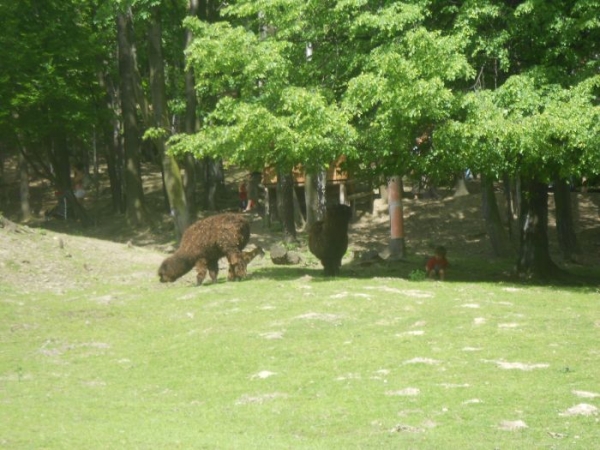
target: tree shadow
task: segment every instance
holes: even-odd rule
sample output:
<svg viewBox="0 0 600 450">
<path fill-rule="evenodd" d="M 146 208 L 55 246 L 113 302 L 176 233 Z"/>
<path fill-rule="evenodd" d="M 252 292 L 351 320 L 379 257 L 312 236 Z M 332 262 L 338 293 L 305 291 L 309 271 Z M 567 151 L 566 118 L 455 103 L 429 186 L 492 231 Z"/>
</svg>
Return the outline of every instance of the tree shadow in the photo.
<svg viewBox="0 0 600 450">
<path fill-rule="evenodd" d="M 514 269 L 515 263 L 514 259 L 491 259 L 487 260 L 455 258 L 451 263 L 446 279 L 442 283 L 507 283 L 524 286 L 550 287 L 559 289 L 592 290 L 597 293 L 600 289 L 600 275 L 597 268 L 583 267 L 571 267 L 564 271 L 561 277 L 550 280 L 528 279 L 517 276 Z M 386 279 L 410 281 L 416 284 L 434 282 L 425 278 L 424 270 L 425 262 L 421 257 L 416 256 L 411 258 L 395 261 L 380 261 L 368 264 L 364 264 L 353 262 L 342 265 L 339 277 L 325 277 L 321 266 L 274 266 L 251 268 L 250 279 L 270 279 L 278 281 L 292 281 L 310 278 L 311 282 L 332 282 L 347 279 Z"/>
</svg>

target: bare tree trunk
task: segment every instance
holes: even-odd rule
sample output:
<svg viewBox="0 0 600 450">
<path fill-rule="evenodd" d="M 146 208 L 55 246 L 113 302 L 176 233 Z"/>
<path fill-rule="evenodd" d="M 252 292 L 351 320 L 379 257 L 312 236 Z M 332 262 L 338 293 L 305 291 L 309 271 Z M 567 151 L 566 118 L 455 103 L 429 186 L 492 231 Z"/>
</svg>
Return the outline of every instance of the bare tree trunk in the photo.
<svg viewBox="0 0 600 450">
<path fill-rule="evenodd" d="M 324 213 L 326 206 L 325 192 L 326 172 L 321 170 L 322 171 L 308 172 L 305 175 L 305 192 L 306 214 L 306 229 L 310 229 L 315 222 L 323 219 Z"/>
<path fill-rule="evenodd" d="M 152 19 L 148 33 L 149 49 L 150 79 L 154 119 L 156 126 L 162 128 L 167 134 L 170 128 L 167 108 L 163 58 L 162 53 L 162 31 L 159 7 L 154 7 L 152 13 Z M 175 158 L 167 153 L 165 137 L 158 137 L 155 142 L 160 154 L 163 170 L 165 188 L 174 222 L 176 235 L 178 240 L 190 223 L 190 218 L 184 189 L 179 166 Z"/>
<path fill-rule="evenodd" d="M 318 220 L 323 220 L 326 212 L 327 206 L 327 172 L 324 170 L 319 170 L 317 178 L 317 191 L 318 209 L 317 214 Z"/>
<path fill-rule="evenodd" d="M 197 99 L 195 89 L 195 78 L 192 69 L 187 69 L 184 74 L 185 80 L 185 86 L 186 106 L 184 122 L 184 132 L 188 134 L 194 134 L 198 128 L 196 109 L 197 105 Z M 183 164 L 184 169 L 183 180 L 184 186 L 189 212 L 191 217 L 195 216 L 197 199 L 196 198 L 196 170 L 197 166 L 195 158 L 190 154 L 185 154 Z M 189 0 L 188 7 L 188 16 L 195 17 L 199 15 L 199 0 Z M 193 40 L 193 35 L 190 29 L 186 29 L 185 41 L 186 50 Z"/>
<path fill-rule="evenodd" d="M 554 197 L 556 209 L 556 221 L 558 242 L 564 261 L 573 261 L 575 254 L 579 253 L 580 251 L 574 227 L 571 199 L 571 195 L 569 185 L 563 178 L 554 182 Z"/>
<path fill-rule="evenodd" d="M 134 68 L 131 44 L 131 38 L 129 34 L 129 15 L 125 13 L 119 13 L 116 19 L 119 56 L 120 90 L 124 132 L 125 167 L 126 215 L 129 225 L 138 226 L 148 221 L 148 215 L 146 210 L 142 183 L 139 156 L 139 137 L 134 88 Z"/>
<path fill-rule="evenodd" d="M 317 184 L 317 177 L 315 173 L 309 172 L 305 172 L 305 193 L 306 215 L 306 228 L 310 229 L 314 223 L 318 220 L 318 207 Z"/>
<path fill-rule="evenodd" d="M 469 191 L 468 190 L 463 172 L 459 172 L 461 173 L 457 173 L 453 196 L 456 197 L 469 195 Z"/>
<path fill-rule="evenodd" d="M 71 189 L 70 164 L 66 133 L 61 130 L 56 132 L 48 141 L 47 147 L 54 172 L 56 185 L 60 190 L 65 191 Z"/>
<path fill-rule="evenodd" d="M 264 225 L 268 228 L 272 227 L 271 226 L 271 203 L 270 192 L 268 187 L 264 187 L 264 215 L 263 219 L 264 221 Z"/>
<path fill-rule="evenodd" d="M 346 183 L 342 182 L 339 185 L 339 203 L 342 204 L 349 204 L 348 199 L 347 188 Z"/>
<path fill-rule="evenodd" d="M 4 167 L 5 155 L 6 148 L 4 144 L 0 142 L 0 185 L 3 185 L 5 182 L 4 178 L 5 176 L 5 171 Z M 8 189 L 2 189 L 3 198 L 0 199 L 0 204 L 1 206 L 3 201 L 7 206 L 10 201 L 9 193 Z"/>
<path fill-rule="evenodd" d="M 284 236 L 284 240 L 288 242 L 296 242 L 297 238 L 294 217 L 294 201 L 293 197 L 294 179 L 291 171 L 283 171 L 278 168 L 277 181 L 277 210 L 279 218 L 283 227 Z"/>
<path fill-rule="evenodd" d="M 224 184 L 224 174 L 223 163 L 221 159 L 215 159 L 208 157 L 206 159 L 205 157 L 206 183 L 207 187 L 208 185 L 207 198 L 208 209 L 215 211 L 218 210 L 217 201 L 219 193 L 223 190 Z"/>
<path fill-rule="evenodd" d="M 217 210 L 217 198 L 224 185 L 224 180 L 222 160 L 206 157 L 201 161 L 195 163 L 200 166 L 200 176 L 196 176 L 196 183 L 203 191 L 203 195 L 202 199 L 203 207 L 212 210 Z M 197 0 L 197 14 L 201 21 L 212 23 L 218 20 L 221 3 L 214 0 Z M 190 12 L 192 5 L 191 3 L 196 0 L 190 0 Z M 194 90 L 194 102 L 196 101 L 195 92 Z M 189 87 L 193 89 L 193 85 Z M 197 127 L 199 125 L 196 120 Z"/>
<path fill-rule="evenodd" d="M 302 214 L 301 207 L 295 188 L 292 189 L 293 196 L 294 216 L 294 220 L 296 229 L 304 229 L 306 222 L 305 218 Z"/>
<path fill-rule="evenodd" d="M 247 193 L 248 197 L 248 205 L 254 208 L 258 208 L 259 204 L 259 186 L 261 182 L 262 174 L 260 171 L 252 171 L 249 176 Z"/>
<path fill-rule="evenodd" d="M 0 142 L 0 182 L 4 179 L 5 171 L 4 165 L 5 160 L 5 156 L 4 151 L 5 153 L 5 148 L 4 144 Z"/>
<path fill-rule="evenodd" d="M 548 232 L 548 189 L 547 184 L 530 179 L 522 188 L 526 188 L 521 203 L 520 228 L 520 246 L 517 264 L 517 270 L 519 274 L 544 279 L 550 279 L 559 274 L 560 270 L 552 260 L 549 253 Z"/>
<path fill-rule="evenodd" d="M 21 215 L 21 220 L 24 222 L 28 222 L 31 218 L 30 196 L 29 193 L 29 182 L 28 165 L 26 160 L 23 154 L 19 151 L 19 160 L 18 160 L 20 179 L 19 178 L 20 193 Z"/>
<path fill-rule="evenodd" d="M 402 184 L 402 180 L 400 176 L 391 176 L 388 182 L 388 202 L 390 222 L 390 239 L 389 243 L 390 259 L 401 259 L 405 257 L 405 241 L 403 215 L 402 194 L 403 189 Z"/>
<path fill-rule="evenodd" d="M 511 177 L 506 173 L 503 176 L 503 190 L 505 198 L 506 206 L 505 211 L 506 215 L 508 236 L 512 242 L 514 234 L 513 231 L 514 227 L 515 215 L 518 211 L 518 208 L 516 208 L 516 194 L 513 193 Z"/>
<path fill-rule="evenodd" d="M 107 166 L 107 171 L 109 178 L 113 212 L 124 212 L 125 208 L 122 185 L 122 149 L 120 141 L 120 123 L 116 115 L 111 119 L 105 118 L 101 125 L 101 131 L 103 147 Z M 98 72 L 98 79 L 99 84 L 104 90 L 104 106 L 107 111 L 118 111 L 118 97 L 114 87 L 108 76 L 104 73 Z"/>
<path fill-rule="evenodd" d="M 492 247 L 493 255 L 500 257 L 504 257 L 513 256 L 510 240 L 503 226 L 494 191 L 492 179 L 483 175 L 481 177 L 482 193 L 482 209 L 487 232 Z"/>
</svg>

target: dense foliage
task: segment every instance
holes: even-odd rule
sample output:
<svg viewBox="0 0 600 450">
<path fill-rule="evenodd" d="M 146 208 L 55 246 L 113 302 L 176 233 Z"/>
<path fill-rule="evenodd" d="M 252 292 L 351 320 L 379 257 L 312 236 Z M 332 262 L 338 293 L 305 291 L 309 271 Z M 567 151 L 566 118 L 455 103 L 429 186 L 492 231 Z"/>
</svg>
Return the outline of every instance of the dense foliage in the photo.
<svg viewBox="0 0 600 450">
<path fill-rule="evenodd" d="M 92 145 L 105 150 L 107 159 L 120 154 L 121 142 L 111 143 L 112 135 L 122 136 L 121 114 L 126 90 L 120 82 L 116 37 L 125 38 L 131 50 L 131 79 L 134 86 L 138 125 L 132 122 L 124 128 L 157 141 L 175 133 L 168 150 L 179 158 L 190 153 L 201 159 L 223 159 L 253 170 L 269 164 L 286 171 L 298 164 L 317 171 L 344 154 L 358 177 L 422 173 L 434 178 L 446 177 L 468 168 L 490 177 L 519 176 L 536 183 L 591 177 L 600 173 L 600 127 L 598 98 L 600 91 L 600 2 L 593 0 L 543 2 L 535 0 L 490 0 L 450 3 L 439 0 L 323 0 L 237 0 L 221 5 L 212 0 L 160 2 L 151 0 L 47 0 L 0 3 L 2 63 L 0 78 L 0 143 L 5 152 L 18 150 L 50 177 L 62 160 L 85 159 Z M 148 59 L 150 30 L 160 24 L 169 124 L 153 122 L 148 99 L 153 70 Z M 128 36 L 115 32 L 119 17 L 128 21 Z M 197 117 L 198 129 L 182 126 L 189 117 Z M 429 144 L 426 149 L 414 149 L 424 138 Z M 125 147 L 140 145 L 126 138 Z M 186 48 L 185 33 L 192 36 Z"/>
</svg>

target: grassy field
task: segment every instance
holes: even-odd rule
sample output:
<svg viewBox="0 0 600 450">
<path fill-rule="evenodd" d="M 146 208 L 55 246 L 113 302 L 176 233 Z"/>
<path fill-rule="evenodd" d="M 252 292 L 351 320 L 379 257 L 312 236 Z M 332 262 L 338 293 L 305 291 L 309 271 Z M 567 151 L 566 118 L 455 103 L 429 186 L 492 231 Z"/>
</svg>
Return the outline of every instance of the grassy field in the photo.
<svg viewBox="0 0 600 450">
<path fill-rule="evenodd" d="M 593 449 L 600 443 L 600 294 L 595 287 L 559 288 L 497 283 L 412 281 L 392 276 L 351 277 L 347 266 L 341 270 L 347 275 L 333 280 L 323 279 L 317 266 L 291 268 L 260 264 L 249 266 L 250 279 L 237 283 L 225 282 L 223 273 L 218 284 L 192 287 L 193 274 L 171 285 L 159 285 L 155 273 L 163 255 L 123 245 L 103 248 L 86 239 L 46 233 L 9 237 L 4 233 L 0 288 L 0 447 L 10 449 L 281 449 Z M 25 256 L 34 249 L 43 249 L 46 260 Z M 55 270 L 70 277 L 70 283 L 58 282 Z M 5 248 L 19 240 L 23 254 Z"/>
</svg>

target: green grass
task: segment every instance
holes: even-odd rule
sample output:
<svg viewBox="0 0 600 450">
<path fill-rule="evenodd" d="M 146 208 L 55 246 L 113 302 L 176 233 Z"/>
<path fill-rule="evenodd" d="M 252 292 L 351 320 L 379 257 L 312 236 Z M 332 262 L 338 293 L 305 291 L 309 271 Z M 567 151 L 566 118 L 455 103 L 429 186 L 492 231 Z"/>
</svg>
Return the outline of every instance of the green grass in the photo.
<svg viewBox="0 0 600 450">
<path fill-rule="evenodd" d="M 382 449 L 533 449 L 592 449 L 600 442 L 599 415 L 562 415 L 568 409 L 583 403 L 600 408 L 600 396 L 583 399 L 577 391 L 600 394 L 600 294 L 592 288 L 558 288 L 489 283 L 411 281 L 395 277 L 322 279 L 319 268 L 250 268 L 251 278 L 242 282 L 193 287 L 186 281 L 160 286 L 151 266 L 147 280 L 69 290 L 63 295 L 44 292 L 24 293 L 10 286 L 0 286 L 0 447 L 15 449 L 177 449 Z M 502 422 L 522 421 L 528 427 L 514 430 L 501 429 Z M 525 363 L 530 370 L 500 367 L 504 363 Z"/>
</svg>

